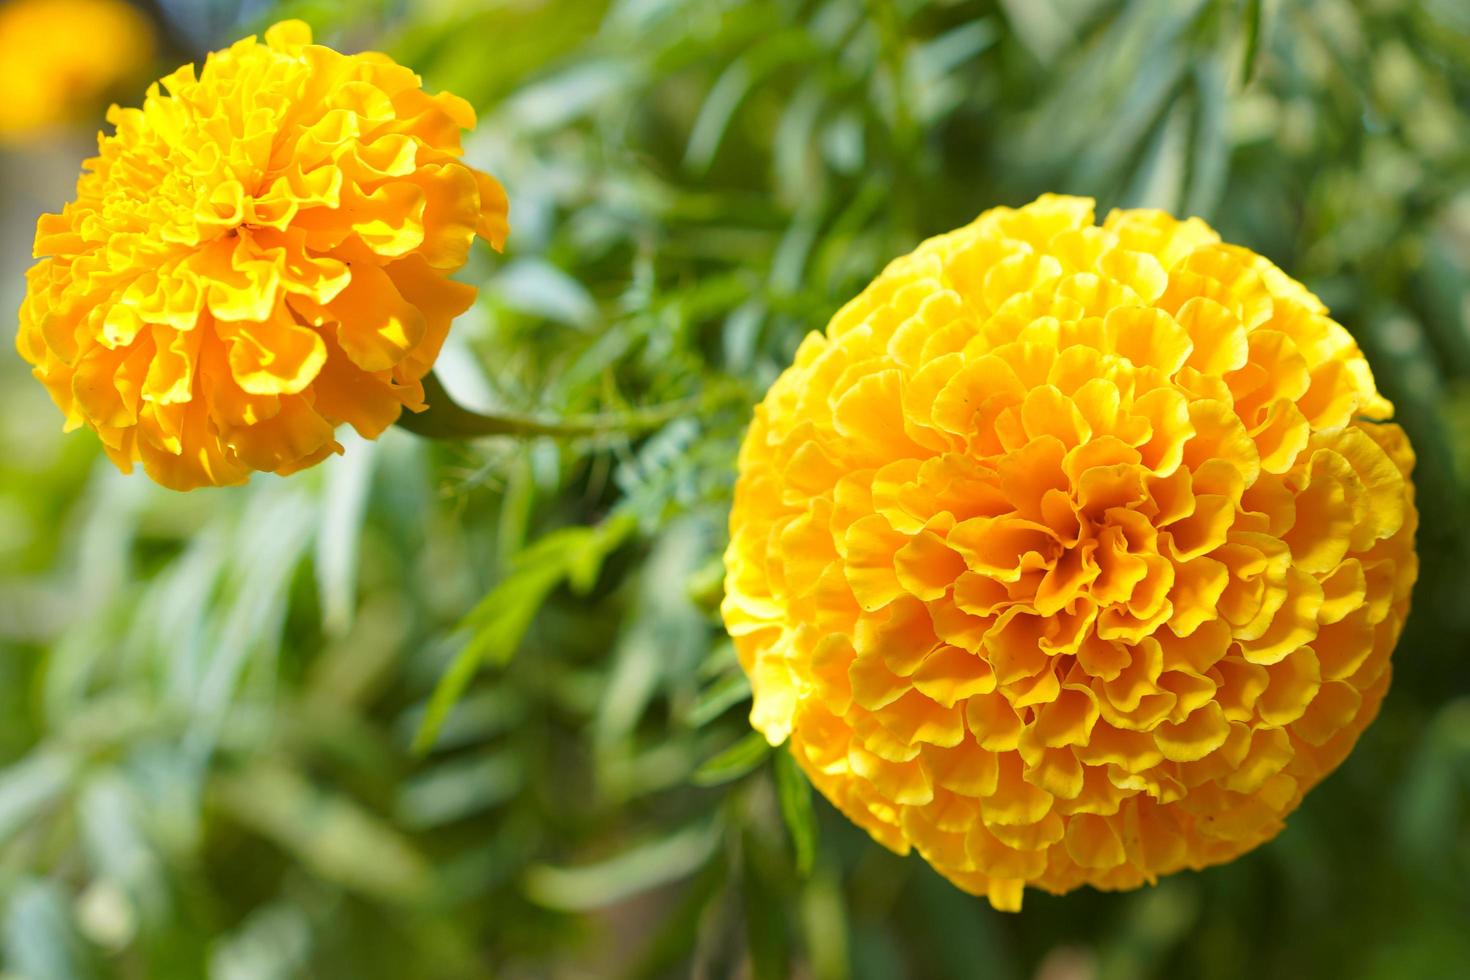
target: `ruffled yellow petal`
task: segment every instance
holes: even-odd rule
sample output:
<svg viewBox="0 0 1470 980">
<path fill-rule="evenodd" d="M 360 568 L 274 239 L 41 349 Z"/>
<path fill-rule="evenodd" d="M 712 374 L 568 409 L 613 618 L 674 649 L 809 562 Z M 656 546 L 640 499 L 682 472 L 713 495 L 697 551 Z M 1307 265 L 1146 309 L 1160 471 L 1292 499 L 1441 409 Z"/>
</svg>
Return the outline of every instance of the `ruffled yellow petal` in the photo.
<svg viewBox="0 0 1470 980">
<path fill-rule="evenodd" d="M 313 43 L 308 25 L 290 20 L 210 56 L 199 71 L 188 65 L 151 87 L 142 107 L 109 112 L 113 125 L 63 213 L 41 218 L 16 345 L 74 427 L 92 426 L 119 467 L 141 461 L 152 478 L 177 489 L 244 481 L 252 471 L 294 472 L 340 450 L 333 433 L 344 422 L 375 438 L 407 408 L 423 409 L 422 380 L 441 349 L 451 323 L 474 299 L 474 288 L 450 280 L 478 235 L 500 249 L 507 233 L 505 192 L 495 180 L 461 162 L 460 132 L 474 124 L 474 112 L 461 99 L 424 94 L 415 75 L 380 54 L 344 55 Z M 63 0 L 74 5 L 108 5 L 104 0 Z M 5 50 L 5 21 L 0 17 L 0 50 Z"/>
<path fill-rule="evenodd" d="M 1338 763 L 1377 710 L 1415 576 L 1412 452 L 1398 427 L 1369 421 L 1388 413 L 1358 348 L 1312 295 L 1263 259 L 1220 241 L 1201 221 L 1123 210 L 1093 227 L 1091 201 L 1049 196 L 1025 208 L 996 210 L 894 262 L 820 334 L 810 335 L 760 407 L 740 454 L 723 613 L 756 692 L 751 722 L 775 744 L 785 739 L 820 791 L 888 848 L 918 851 L 953 882 L 1004 909 L 1019 909 L 1023 888 L 1130 888 L 1176 870 L 1225 861 L 1273 836 L 1306 792 Z"/>
</svg>

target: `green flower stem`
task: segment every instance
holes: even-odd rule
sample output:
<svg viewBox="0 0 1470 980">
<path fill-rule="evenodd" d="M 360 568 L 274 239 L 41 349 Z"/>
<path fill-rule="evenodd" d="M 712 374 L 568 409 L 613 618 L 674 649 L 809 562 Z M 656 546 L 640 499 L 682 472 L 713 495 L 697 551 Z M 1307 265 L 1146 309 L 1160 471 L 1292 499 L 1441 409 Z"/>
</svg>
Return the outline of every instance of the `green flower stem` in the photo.
<svg viewBox="0 0 1470 980">
<path fill-rule="evenodd" d="M 451 440 L 471 439 L 492 436 L 557 436 L 568 437 L 639 433 L 655 428 L 694 409 L 697 402 L 690 400 L 602 415 L 576 416 L 558 420 L 546 420 L 511 414 L 483 414 L 466 409 L 454 401 L 432 370 L 422 380 L 428 409 L 419 413 L 404 411 L 395 424 L 422 437 Z"/>
</svg>

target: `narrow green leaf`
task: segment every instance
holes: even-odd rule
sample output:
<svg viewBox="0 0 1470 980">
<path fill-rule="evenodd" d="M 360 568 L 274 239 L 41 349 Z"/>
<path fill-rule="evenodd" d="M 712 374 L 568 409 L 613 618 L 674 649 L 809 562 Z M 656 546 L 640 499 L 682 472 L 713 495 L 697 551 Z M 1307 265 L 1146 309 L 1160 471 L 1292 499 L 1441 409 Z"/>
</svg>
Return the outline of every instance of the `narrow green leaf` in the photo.
<svg viewBox="0 0 1470 980">
<path fill-rule="evenodd" d="M 315 786 L 297 771 L 277 762 L 263 761 L 240 773 L 218 777 L 213 788 L 213 801 L 236 821 L 280 845 L 316 875 L 379 900 L 410 904 L 423 900 L 433 886 L 430 866 L 419 852 L 391 826 L 347 796 Z"/>
<path fill-rule="evenodd" d="M 1061 6 L 1052 0 L 1002 0 L 1000 5 L 1018 39 L 1042 66 L 1050 66 L 1065 47 L 1074 42 L 1074 25 Z"/>
<path fill-rule="evenodd" d="M 708 92 L 695 123 L 686 148 L 684 164 L 692 173 L 701 174 L 709 169 L 736 114 L 756 84 L 780 67 L 815 57 L 817 53 L 804 31 L 784 31 L 763 39 L 757 47 L 728 66 Z"/>
<path fill-rule="evenodd" d="M 0 842 L 5 842 L 13 834 L 29 825 L 42 810 L 51 805 L 68 790 L 79 767 L 76 759 L 68 753 L 41 747 L 15 764 L 0 771 Z"/>
<path fill-rule="evenodd" d="M 824 866 L 813 874 L 802 890 L 800 909 L 802 932 L 814 980 L 850 980 L 852 975 L 848 913 L 848 902 L 837 872 L 833 868 Z M 1010 976 L 1009 971 L 997 968 L 993 976 Z"/>
<path fill-rule="evenodd" d="M 637 526 L 631 515 L 619 514 L 594 527 L 564 528 L 543 537 L 521 554 L 512 572 L 468 613 L 460 625 L 471 630 L 470 637 L 437 683 L 413 743 L 415 753 L 429 751 L 448 715 L 484 662 L 503 664 L 511 658 L 550 592 L 567 579 L 578 592 L 588 591 L 603 561 Z"/>
<path fill-rule="evenodd" d="M 566 868 L 541 865 L 528 870 L 524 888 L 531 900 L 545 907 L 567 911 L 587 911 L 605 907 L 654 887 L 682 878 L 696 871 L 710 859 L 720 839 L 718 822 L 702 822 L 665 837 L 637 847 L 596 864 Z"/>
<path fill-rule="evenodd" d="M 1244 27 L 1244 47 L 1241 66 L 1241 88 L 1248 86 L 1253 80 L 1258 62 L 1263 24 L 1263 14 L 1264 0 L 1246 0 Z"/>
<path fill-rule="evenodd" d="M 348 431 L 338 437 L 350 450 L 340 457 L 329 459 L 324 466 L 325 480 L 321 503 L 321 513 L 314 565 L 317 584 L 322 596 L 322 618 L 325 631 L 336 638 L 344 635 L 350 627 L 356 610 L 360 544 L 378 444 Z"/>
<path fill-rule="evenodd" d="M 400 790 L 396 808 L 398 819 L 404 826 L 416 830 L 432 828 L 452 823 L 499 805 L 514 797 L 525 783 L 525 766 L 522 759 L 510 751 L 498 750 L 468 756 L 458 755 L 404 782 Z"/>
<path fill-rule="evenodd" d="M 578 594 L 585 594 L 591 590 L 607 556 L 627 539 L 637 527 L 636 518 L 630 513 L 613 514 L 588 536 L 584 547 L 571 550 L 567 557 L 567 573 L 570 586 Z"/>
<path fill-rule="evenodd" d="M 635 961 L 622 976 L 626 980 L 651 980 L 672 975 L 689 954 L 699 943 L 702 933 L 701 924 L 711 905 L 721 893 L 728 877 L 728 862 L 716 859 L 712 861 L 687 887 L 684 894 L 672 911 L 663 914 L 662 921 Z"/>
<path fill-rule="evenodd" d="M 9 883 L 3 920 L 0 924 L 0 940 L 3 944 L 4 961 L 8 977 L 23 977 L 29 980 L 86 980 L 99 974 L 74 921 L 72 907 L 60 884 L 52 880 L 26 877 Z"/>
<path fill-rule="evenodd" d="M 488 595 L 487 599 L 495 599 L 502 609 L 502 615 L 476 632 L 456 656 L 435 687 L 422 723 L 414 739 L 413 750 L 419 753 L 427 752 L 432 746 L 446 718 L 484 662 L 503 663 L 510 658 L 546 597 L 565 572 L 563 568 L 537 567 L 514 574 Z"/>
<path fill-rule="evenodd" d="M 1192 81 L 1195 109 L 1191 118 L 1192 127 L 1189 158 L 1187 164 L 1187 191 L 1184 202 L 1184 214 L 1213 220 L 1216 207 L 1223 194 L 1230 162 L 1231 148 L 1227 127 L 1228 99 L 1226 71 L 1215 56 L 1204 56 L 1194 65 Z"/>
<path fill-rule="evenodd" d="M 213 980 L 281 980 L 308 974 L 308 957 L 311 950 L 312 932 L 308 913 L 298 905 L 282 900 L 258 908 L 249 915 L 239 927 L 214 942 L 209 959 L 209 977 Z"/>
<path fill-rule="evenodd" d="M 820 193 L 824 178 L 816 150 L 817 130 L 822 118 L 826 91 L 816 79 L 802 83 L 788 103 L 777 125 L 776 136 L 772 150 L 774 182 L 783 202 L 794 207 L 803 199 Z M 742 334 L 739 342 L 732 341 L 727 326 L 726 359 L 732 370 L 748 370 L 753 339 Z M 760 307 L 752 302 L 738 310 L 730 319 L 730 325 L 752 326 L 759 323 Z"/>
<path fill-rule="evenodd" d="M 792 839 L 798 873 L 804 878 L 810 875 L 815 856 L 817 831 L 809 783 L 788 750 L 775 753 L 774 766 L 781 814 Z"/>
<path fill-rule="evenodd" d="M 684 164 L 692 172 L 701 173 L 708 169 L 730 122 L 752 83 L 750 68 L 744 59 L 729 66 L 709 92 L 691 134 L 685 155 Z"/>
<path fill-rule="evenodd" d="M 752 732 L 705 762 L 691 777 L 692 782 L 701 786 L 712 786 L 724 784 L 748 774 L 763 762 L 771 748 L 762 733 Z"/>
<path fill-rule="evenodd" d="M 1182 201 L 1189 151 L 1193 98 L 1179 97 L 1172 100 L 1170 108 L 1150 134 L 1134 163 L 1133 172 L 1123 196 L 1124 206 L 1157 208 L 1173 213 L 1178 211 Z M 1180 93 L 1186 92 L 1186 86 L 1180 86 Z"/>
<path fill-rule="evenodd" d="M 751 695 L 750 679 L 740 670 L 727 675 L 701 692 L 700 696 L 688 713 L 687 720 L 692 727 L 701 727 L 718 718 L 733 706 L 749 699 Z"/>
<path fill-rule="evenodd" d="M 785 980 L 792 976 L 790 933 L 788 919 L 789 899 L 777 857 L 766 847 L 758 835 L 747 829 L 743 841 L 744 866 L 741 883 L 742 900 L 746 929 L 746 944 L 752 980 Z"/>
<path fill-rule="evenodd" d="M 520 258 L 506 264 L 493 281 L 490 288 L 494 295 L 508 307 L 522 313 L 584 330 L 590 330 L 597 326 L 598 312 L 597 304 L 581 283 L 563 270 L 540 258 Z"/>
<path fill-rule="evenodd" d="M 633 67 L 620 61 L 607 59 L 585 61 L 549 78 L 524 87 L 507 104 L 507 114 L 514 123 L 535 131 L 548 131 L 561 128 L 580 116 L 590 113 L 597 107 L 620 97 L 638 75 Z"/>
<path fill-rule="evenodd" d="M 733 643 L 727 638 L 712 646 L 697 668 L 696 676 L 703 680 L 713 679 L 739 667 L 739 659 Z"/>
<path fill-rule="evenodd" d="M 708 526 L 701 521 L 688 519 L 667 526 L 644 560 L 644 566 L 609 659 L 610 665 L 593 728 L 593 741 L 600 753 L 627 739 L 670 676 L 681 665 L 695 663 L 708 639 L 707 617 L 687 597 L 687 582 L 709 552 Z"/>
</svg>

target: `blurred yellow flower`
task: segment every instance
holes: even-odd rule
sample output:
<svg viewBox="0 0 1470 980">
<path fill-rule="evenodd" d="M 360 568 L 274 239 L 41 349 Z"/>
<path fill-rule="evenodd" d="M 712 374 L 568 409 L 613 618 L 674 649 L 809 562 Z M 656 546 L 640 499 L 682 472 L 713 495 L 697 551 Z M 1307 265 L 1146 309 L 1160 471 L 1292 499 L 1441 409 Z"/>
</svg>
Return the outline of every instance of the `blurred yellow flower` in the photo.
<svg viewBox="0 0 1470 980">
<path fill-rule="evenodd" d="M 313 44 L 306 24 L 286 21 L 268 30 L 263 44 L 250 37 L 209 56 L 200 72 L 187 65 L 150 88 L 142 109 L 111 109 L 116 134 L 99 138 L 100 152 L 78 182 L 77 200 L 38 222 L 34 265 L 20 314 L 19 350 L 67 417 L 67 429 L 95 428 L 111 458 L 126 472 L 139 460 L 153 480 L 176 489 L 245 482 L 253 471 L 294 472 L 342 449 L 333 436 L 341 422 L 375 438 L 406 408 L 423 409 L 422 379 L 437 356 L 453 318 L 470 306 L 476 290 L 448 277 L 464 264 L 476 234 L 499 249 L 507 232 L 505 194 L 496 180 L 461 161 L 460 132 L 476 124 L 472 107 L 452 94 L 427 95 L 415 74 L 380 53 L 347 55 Z"/>
<path fill-rule="evenodd" d="M 154 57 L 155 41 L 150 22 L 138 9 L 121 0 L 5 0 L 0 7 L 0 140 L 21 140 L 50 127 L 84 118 L 120 86 L 138 79 Z"/>
<path fill-rule="evenodd" d="M 1206 224 L 1149 211 L 1116 211 L 1095 227 L 1091 200 L 1048 196 L 1018 210 L 999 208 L 897 260 L 803 345 L 757 411 L 739 460 L 723 614 L 755 691 L 751 721 L 775 745 L 784 740 L 812 781 L 837 807 L 895 852 L 914 848 L 957 885 L 1014 911 L 1027 884 L 1060 893 L 1084 884 L 1123 890 L 1179 869 L 1223 862 L 1272 837 L 1309 789 L 1339 764 L 1379 708 L 1417 571 L 1411 449 L 1375 386 L 1361 351 L 1313 295 L 1258 254 L 1222 243 Z"/>
</svg>

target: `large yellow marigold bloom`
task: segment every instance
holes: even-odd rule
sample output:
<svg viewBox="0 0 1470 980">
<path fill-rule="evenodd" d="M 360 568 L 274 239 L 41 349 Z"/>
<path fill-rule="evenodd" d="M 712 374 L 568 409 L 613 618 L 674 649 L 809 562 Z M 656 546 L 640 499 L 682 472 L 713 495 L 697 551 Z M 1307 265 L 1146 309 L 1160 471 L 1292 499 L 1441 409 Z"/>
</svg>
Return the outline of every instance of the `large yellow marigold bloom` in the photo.
<svg viewBox="0 0 1470 980">
<path fill-rule="evenodd" d="M 1091 200 L 1047 196 L 1020 210 L 997 209 L 895 261 L 820 334 L 811 334 L 757 411 L 740 457 L 723 613 L 755 692 L 751 721 L 774 744 L 784 740 L 815 785 L 844 813 L 898 853 L 913 847 L 953 882 L 1004 909 L 1019 909 L 1023 887 L 1127 889 L 1178 869 L 1221 863 L 1272 837 L 1307 791 L 1339 763 L 1378 710 L 1417 571 L 1411 449 L 1375 386 L 1361 351 L 1312 294 L 1256 253 L 1222 243 L 1206 224 L 1149 211 L 1115 211 L 1097 228 Z"/>
<path fill-rule="evenodd" d="M 155 40 L 148 18 L 124 0 L 0 0 L 0 123 L 0 140 L 18 140 L 55 125 L 70 122 L 96 109 L 119 86 L 139 79 L 154 56 Z"/>
<path fill-rule="evenodd" d="M 469 104 L 450 94 L 427 95 L 416 74 L 378 53 L 347 56 L 312 43 L 307 25 L 289 21 L 210 56 L 199 72 L 187 65 L 150 89 L 142 109 L 111 109 L 115 129 L 79 181 L 76 201 L 38 223 L 34 265 L 20 316 L 19 349 L 66 416 L 68 429 L 90 425 L 124 471 L 139 460 L 152 478 L 173 489 L 244 482 L 254 470 L 291 473 L 340 450 L 333 431 L 343 422 L 374 438 L 406 408 L 423 409 L 422 381 L 441 348 L 452 319 L 471 304 L 476 290 L 447 277 L 463 265 L 477 233 L 499 249 L 507 231 L 505 194 L 495 179 L 461 162 L 460 132 L 476 122 Z"/>
</svg>

